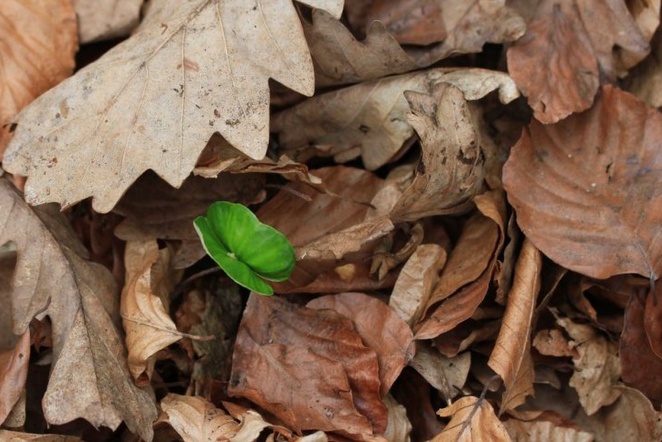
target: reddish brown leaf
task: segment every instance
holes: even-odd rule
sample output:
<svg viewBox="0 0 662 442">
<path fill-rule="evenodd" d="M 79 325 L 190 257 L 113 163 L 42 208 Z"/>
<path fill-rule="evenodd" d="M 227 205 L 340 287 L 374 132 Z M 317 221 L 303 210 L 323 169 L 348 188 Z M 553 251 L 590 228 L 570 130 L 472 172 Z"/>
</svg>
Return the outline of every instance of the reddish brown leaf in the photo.
<svg viewBox="0 0 662 442">
<path fill-rule="evenodd" d="M 411 0 L 407 1 L 397 0 L 374 0 L 367 11 L 366 18 L 367 22 L 380 21 L 399 43 L 404 44 L 427 45 L 443 41 L 446 35 L 440 2 L 436 0 Z"/>
<path fill-rule="evenodd" d="M 662 114 L 638 101 L 630 94 L 606 86 L 591 110 L 546 127 L 535 121 L 524 131 L 504 167 L 504 183 L 509 200 L 517 212 L 519 224 L 527 237 L 545 254 L 564 267 L 597 278 L 606 278 L 616 274 L 635 273 L 656 279 L 662 272 L 662 242 L 658 233 L 662 218 L 662 201 L 659 145 L 662 139 Z"/>
<path fill-rule="evenodd" d="M 528 98 L 529 105 L 533 108 L 535 117 L 543 123 L 554 123 L 573 113 L 582 111 L 590 107 L 599 85 L 597 60 L 593 53 L 591 44 L 575 5 L 569 2 L 563 2 L 548 9 L 547 14 L 529 23 L 526 33 L 508 49 L 508 70 L 520 89 Z"/>
<path fill-rule="evenodd" d="M 236 342 L 229 393 L 234 396 L 243 396 L 273 414 L 296 431 L 311 429 L 326 431 L 335 431 L 357 440 L 363 440 L 373 433 L 381 433 L 386 429 L 388 412 L 379 395 L 379 367 L 376 352 L 365 347 L 350 320 L 331 310 L 315 310 L 296 306 L 281 298 L 266 298 L 253 294 L 249 300 Z"/>
<path fill-rule="evenodd" d="M 28 329 L 17 341 L 13 349 L 8 349 L 0 354 L 0 422 L 4 422 L 14 406 L 18 401 L 25 388 L 25 384 L 28 373 L 28 366 L 30 351 L 30 332 Z"/>
<path fill-rule="evenodd" d="M 364 344 L 377 353 L 379 365 L 380 393 L 384 397 L 402 370 L 414 356 L 413 335 L 408 325 L 389 306 L 375 298 L 361 293 L 344 293 L 336 295 L 331 295 L 318 298 L 308 303 L 306 307 L 314 309 L 331 309 L 352 320 L 354 325 Z"/>
</svg>

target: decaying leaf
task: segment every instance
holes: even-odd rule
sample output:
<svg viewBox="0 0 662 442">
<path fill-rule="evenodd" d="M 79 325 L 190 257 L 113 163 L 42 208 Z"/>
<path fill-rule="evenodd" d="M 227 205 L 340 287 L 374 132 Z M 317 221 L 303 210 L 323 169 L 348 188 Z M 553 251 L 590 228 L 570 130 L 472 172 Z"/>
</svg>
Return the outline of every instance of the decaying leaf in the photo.
<svg viewBox="0 0 662 442">
<path fill-rule="evenodd" d="M 502 322 L 502 326 L 489 360 L 488 365 L 502 378 L 505 388 L 500 408 L 500 413 L 517 407 L 525 402 L 526 397 L 534 392 L 533 384 L 535 375 L 531 353 L 531 328 L 536 300 L 540 287 L 540 277 L 542 262 L 542 254 L 526 239 L 522 246 L 515 270 L 513 285 L 508 295 L 508 301 Z"/>
<path fill-rule="evenodd" d="M 553 422 L 543 420 L 525 421 L 514 419 L 509 419 L 503 422 L 503 424 L 510 436 L 513 442 L 543 441 L 552 442 L 593 442 L 595 439 L 591 433 L 573 428 L 559 426 Z"/>
<path fill-rule="evenodd" d="M 433 438 L 430 442 L 444 442 L 448 441 L 465 442 L 480 442 L 484 441 L 503 442 L 510 442 L 511 440 L 505 428 L 496 416 L 492 407 L 486 400 L 471 396 L 467 396 L 460 399 L 449 406 L 438 411 L 438 414 L 443 417 L 451 417 L 450 421 L 442 432 Z"/>
<path fill-rule="evenodd" d="M 103 1 L 91 0 L 73 0 L 74 6 L 78 20 L 78 33 L 81 43 L 86 43 L 113 38 L 127 36 L 137 26 L 140 16 L 140 11 L 144 0 L 107 0 Z"/>
<path fill-rule="evenodd" d="M 504 184 L 509 200 L 517 212 L 517 220 L 525 235 L 545 254 L 564 267 L 594 277 L 603 279 L 617 274 L 634 273 L 656 280 L 662 273 L 662 246 L 657 227 L 662 221 L 662 195 L 658 190 L 661 184 L 659 145 L 662 139 L 662 116 L 657 110 L 649 108 L 631 95 L 610 87 L 605 87 L 593 107 L 582 114 L 573 115 L 558 123 L 544 126 L 534 120 L 522 134 L 504 168 Z"/>
<path fill-rule="evenodd" d="M 625 89 L 632 93 L 650 106 L 654 107 L 658 107 L 662 106 L 662 29 L 655 34 L 651 44 L 651 52 L 647 58 L 631 70 L 629 75 L 625 80 Z"/>
<path fill-rule="evenodd" d="M 76 436 L 71 436 L 52 434 L 31 434 L 29 433 L 12 431 L 0 429 L 0 439 L 12 442 L 32 441 L 37 442 L 79 442 L 84 440 Z"/>
<path fill-rule="evenodd" d="M 471 352 L 466 352 L 451 358 L 444 356 L 437 350 L 427 345 L 423 342 L 418 342 L 416 354 L 410 365 L 436 389 L 443 395 L 444 399 L 449 402 L 460 392 L 466 381 L 468 376 L 471 363 Z"/>
<path fill-rule="evenodd" d="M 0 63 L 2 70 L 0 77 L 0 161 L 14 129 L 13 121 L 18 112 L 41 94 L 72 74 L 74 66 L 74 55 L 78 48 L 76 28 L 76 18 L 71 0 L 46 1 L 42 0 L 4 0 L 0 12 Z"/>
<path fill-rule="evenodd" d="M 10 349 L 4 349 L 0 354 L 0 422 L 5 422 L 12 410 L 19 400 L 24 391 L 28 373 L 28 364 L 30 352 L 30 331 L 28 330 L 16 341 L 16 345 Z"/>
<path fill-rule="evenodd" d="M 379 397 L 379 367 L 376 353 L 365 346 L 350 320 L 331 310 L 315 310 L 296 306 L 279 297 L 266 298 L 253 294 L 250 298 L 242 320 L 233 355 L 233 371 L 229 387 L 230 395 L 245 397 L 271 413 L 295 431 L 310 429 L 335 432 L 357 440 L 368 440 L 373 433 L 379 434 L 385 431 L 387 423 L 387 409 Z"/>
<path fill-rule="evenodd" d="M 409 441 L 412 429 L 412 425 L 407 415 L 407 411 L 405 407 L 397 402 L 391 395 L 387 395 L 384 400 L 389 412 L 388 419 L 388 424 L 383 436 L 386 441 L 392 442 L 405 441 Z"/>
<path fill-rule="evenodd" d="M 176 282 L 177 273 L 170 269 L 171 253 L 168 247 L 160 250 L 155 239 L 145 241 L 128 241 L 125 250 L 126 282 L 122 294 L 120 311 L 126 335 L 126 344 L 128 352 L 128 367 L 138 385 L 149 385 L 153 373 L 156 353 L 183 337 L 168 314 L 169 294 Z"/>
<path fill-rule="evenodd" d="M 55 201 L 66 207 L 90 196 L 97 212 L 109 212 L 130 185 L 146 170 L 151 169 L 173 186 L 178 187 L 190 173 L 211 135 L 218 132 L 237 149 L 255 159 L 263 158 L 267 148 L 269 125 L 269 100 L 268 79 L 272 78 L 290 88 L 311 95 L 314 89 L 313 67 L 294 5 L 289 1 L 259 3 L 200 0 L 181 2 L 160 1 L 150 2 L 145 17 L 132 37 L 114 47 L 98 60 L 43 96 L 23 112 L 3 165 L 6 170 L 28 176 L 26 199 L 33 204 Z M 343 3 L 339 0 L 307 0 L 307 4 L 325 9 L 338 17 Z"/>
<path fill-rule="evenodd" d="M 346 162 L 360 156 L 367 170 L 374 170 L 389 162 L 400 150 L 405 142 L 415 133 L 406 118 L 410 109 L 404 96 L 403 91 L 413 91 L 430 94 L 437 83 L 449 83 L 461 90 L 467 100 L 477 100 L 497 89 L 504 104 L 517 97 L 518 93 L 514 83 L 506 74 L 480 69 L 433 69 L 422 72 L 402 75 L 360 84 L 317 96 L 275 115 L 272 120 L 272 130 L 279 133 L 279 140 L 282 147 L 289 156 L 296 159 L 303 153 L 324 156 L 333 155 L 337 162 Z M 312 145 L 312 151 L 307 153 Z"/>
<path fill-rule="evenodd" d="M 53 364 L 48 386 L 42 404 L 46 422 L 53 424 L 63 424 L 82 417 L 95 426 L 104 426 L 115 429 L 123 420 L 131 430 L 148 440 L 152 437 L 152 422 L 156 416 L 156 408 L 148 391 L 136 388 L 127 369 L 126 354 L 118 327 L 119 313 L 117 290 L 112 276 L 108 270 L 85 259 L 86 252 L 69 226 L 67 219 L 51 205 L 31 209 L 6 180 L 0 178 L 0 213 L 5 215 L 0 224 L 0 245 L 10 241 L 15 243 L 18 257 L 11 286 L 14 333 L 23 334 L 33 318 L 49 316 L 52 322 L 53 344 Z"/>
</svg>

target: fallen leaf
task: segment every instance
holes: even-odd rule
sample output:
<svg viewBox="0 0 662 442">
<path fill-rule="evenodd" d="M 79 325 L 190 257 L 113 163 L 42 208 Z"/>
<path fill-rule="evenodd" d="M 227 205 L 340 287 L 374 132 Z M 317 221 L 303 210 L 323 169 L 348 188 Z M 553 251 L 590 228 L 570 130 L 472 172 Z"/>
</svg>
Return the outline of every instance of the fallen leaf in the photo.
<svg viewBox="0 0 662 442">
<path fill-rule="evenodd" d="M 545 124 L 554 123 L 573 113 L 580 112 L 589 108 L 599 87 L 598 63 L 586 30 L 574 2 L 556 2 L 546 1 L 538 5 L 537 18 L 528 24 L 526 33 L 508 48 L 508 71 L 528 100 L 536 119 Z"/>
<path fill-rule="evenodd" d="M 639 64 L 630 70 L 630 74 L 624 80 L 624 87 L 642 101 L 646 102 L 649 106 L 658 108 L 662 106 L 662 31 L 656 33 L 651 42 L 651 53 Z"/>
<path fill-rule="evenodd" d="M 525 238 L 515 269 L 514 282 L 508 295 L 506 310 L 503 316 L 501 329 L 489 359 L 488 364 L 503 380 L 505 388 L 500 407 L 499 415 L 508 410 L 513 409 L 524 403 L 527 396 L 533 394 L 534 370 L 533 361 L 531 355 L 531 337 L 533 316 L 540 285 L 540 276 L 542 268 L 542 254 Z"/>
<path fill-rule="evenodd" d="M 17 113 L 37 97 L 69 76 L 74 71 L 74 56 L 78 48 L 76 29 L 76 18 L 71 0 L 60 0 L 48 2 L 41 0 L 5 0 L 0 13 L 0 33 L 3 37 L 0 43 L 0 63 L 2 67 L 2 74 L 0 78 L 0 161 L 14 130 L 13 121 Z"/>
<path fill-rule="evenodd" d="M 255 159 L 261 159 L 266 152 L 269 133 L 268 78 L 273 79 L 294 90 L 311 95 L 314 89 L 314 74 L 311 60 L 294 6 L 288 1 L 263 3 L 258 8 L 248 3 L 235 4 L 226 0 L 200 0 L 174 3 L 162 0 L 151 2 L 143 20 L 133 36 L 114 47 L 94 63 L 77 72 L 75 76 L 42 96 L 21 114 L 13 140 L 3 163 L 4 169 L 29 177 L 25 188 L 26 200 L 33 204 L 55 201 L 66 207 L 92 195 L 95 210 L 108 213 L 132 183 L 146 170 L 151 169 L 174 187 L 178 187 L 190 173 L 211 135 L 218 132 L 240 151 Z M 307 0 L 307 4 L 325 9 L 338 16 L 344 3 L 339 0 Z M 67 111 L 53 116 L 53 110 L 66 107 Z"/>
<path fill-rule="evenodd" d="M 545 355 L 559 357 L 572 357 L 577 356 L 577 351 L 572 348 L 568 340 L 559 329 L 547 329 L 538 331 L 533 341 L 533 345 L 540 354 Z"/>
<path fill-rule="evenodd" d="M 25 389 L 25 384 L 27 379 L 31 340 L 30 339 L 30 332 L 28 329 L 17 341 L 15 346 L 10 349 L 4 349 L 0 354 L 0 422 L 5 422 L 14 407 L 18 402 Z"/>
<path fill-rule="evenodd" d="M 443 425 L 438 418 L 432 405 L 432 399 L 434 392 L 429 383 L 411 368 L 406 368 L 396 383 L 392 392 L 394 398 L 408 410 L 408 416 L 412 424 L 411 440 L 429 440 L 437 434 L 443 429 Z"/>
<path fill-rule="evenodd" d="M 78 20 L 78 33 L 81 43 L 87 43 L 114 38 L 127 36 L 138 25 L 143 0 L 106 0 L 100 2 L 96 0 L 73 0 L 74 6 Z"/>
<path fill-rule="evenodd" d="M 376 352 L 379 365 L 380 395 L 384 398 L 402 370 L 414 356 L 413 335 L 407 324 L 388 305 L 373 297 L 360 293 L 343 293 L 336 295 L 329 295 L 317 298 L 307 303 L 306 307 L 314 309 L 330 309 L 350 319 L 361 338 L 364 345 Z"/>
<path fill-rule="evenodd" d="M 506 419 L 503 423 L 513 442 L 541 441 L 556 442 L 593 442 L 595 439 L 593 434 L 573 428 L 559 426 L 555 423 L 543 420 L 525 421 L 514 419 Z"/>
<path fill-rule="evenodd" d="M 127 369 L 125 351 L 117 325 L 119 318 L 117 290 L 112 275 L 103 267 L 85 260 L 85 248 L 79 243 L 66 218 L 52 205 L 30 208 L 6 180 L 0 178 L 0 213 L 6 214 L 0 225 L 0 245 L 10 241 L 15 243 L 18 256 L 11 285 L 14 334 L 24 334 L 32 318 L 49 316 L 53 324 L 53 362 L 49 382 L 42 403 L 45 420 L 51 424 L 62 424 L 78 418 L 85 419 L 95 426 L 105 426 L 114 430 L 123 420 L 131 430 L 146 440 L 152 440 L 152 423 L 157 414 L 153 400 L 148 392 L 135 386 Z"/>
<path fill-rule="evenodd" d="M 149 385 L 153 374 L 156 353 L 182 338 L 183 334 L 178 331 L 175 324 L 168 314 L 170 292 L 174 286 L 177 273 L 170 268 L 171 253 L 168 247 L 160 250 L 155 239 L 145 241 L 128 241 L 125 250 L 126 282 L 122 291 L 120 312 L 126 335 L 125 341 L 128 352 L 128 363 L 129 369 L 138 386 Z"/>
<path fill-rule="evenodd" d="M 230 395 L 244 397 L 268 411 L 297 432 L 309 429 L 336 432 L 356 440 L 367 440 L 372 434 L 385 432 L 387 422 L 387 409 L 379 397 L 379 367 L 376 352 L 365 347 L 350 320 L 331 310 L 315 310 L 296 306 L 281 298 L 252 295 L 244 312 L 233 355 L 233 371 L 228 391 Z"/>
<path fill-rule="evenodd" d="M 418 246 L 400 271 L 389 300 L 389 306 L 405 321 L 411 326 L 420 320 L 424 309 L 428 305 L 428 301 L 434 287 L 438 282 L 440 270 L 444 267 L 447 257 L 446 251 L 440 246 L 436 244 L 423 244 Z"/>
<path fill-rule="evenodd" d="M 659 144 L 662 139 L 662 116 L 654 109 L 649 108 L 629 94 L 610 87 L 605 87 L 593 107 L 582 114 L 573 115 L 558 123 L 544 126 L 534 120 L 522 134 L 504 167 L 504 185 L 510 202 L 517 212 L 517 220 L 524 233 L 545 255 L 566 268 L 596 278 L 604 279 L 617 274 L 634 273 L 655 279 L 662 273 L 662 242 L 655 240 L 662 217 L 662 196 L 658 191 L 661 175 L 658 171 Z"/>
<path fill-rule="evenodd" d="M 32 441 L 41 442 L 79 442 L 84 439 L 74 436 L 51 434 L 33 434 L 22 432 L 18 432 L 0 429 L 0 439 L 10 442 Z"/>
<path fill-rule="evenodd" d="M 428 345 L 423 342 L 418 342 L 416 354 L 410 364 L 419 374 L 425 378 L 427 382 L 441 393 L 444 399 L 449 403 L 453 398 L 457 396 L 466 382 L 468 376 L 471 363 L 471 352 L 466 352 L 450 358 L 443 355 L 437 350 Z"/>
<path fill-rule="evenodd" d="M 416 0 L 404 1 L 383 0 L 372 2 L 367 11 L 365 19 L 368 23 L 381 22 L 399 43 L 425 46 L 443 41 L 447 36 L 443 20 L 442 9 L 439 0 Z"/>
<path fill-rule="evenodd" d="M 497 338 L 500 328 L 501 323 L 497 320 L 485 321 L 477 321 L 471 318 L 462 322 L 450 330 L 434 338 L 433 342 L 436 349 L 443 355 L 447 357 L 452 358 L 471 347 L 483 342 L 488 342 L 492 343 Z M 476 315 L 480 308 L 479 307 L 473 311 L 472 317 Z M 457 318 L 453 318 L 450 320 L 457 320 Z"/>
<path fill-rule="evenodd" d="M 509 442 L 511 440 L 504 426 L 497 418 L 491 405 L 486 400 L 471 396 L 467 396 L 460 399 L 449 406 L 438 411 L 438 414 L 443 417 L 451 417 L 451 419 L 443 431 L 433 438 L 430 442 L 444 442 L 449 441 L 462 442 L 466 441 L 477 442 L 485 441 L 502 442 L 500 441 Z"/>
<path fill-rule="evenodd" d="M 575 388 L 579 396 L 579 401 L 588 416 L 595 413 L 601 408 L 612 403 L 618 399 L 621 391 L 616 388 L 620 375 L 620 367 L 616 345 L 597 333 L 593 327 L 587 325 L 575 323 L 568 318 L 560 317 L 555 313 L 557 323 L 564 328 L 571 338 L 570 345 L 578 354 L 573 357 L 574 371 L 568 384 Z"/>
<path fill-rule="evenodd" d="M 360 156 L 367 170 L 375 170 L 392 160 L 408 139 L 414 135 L 414 130 L 405 119 L 410 109 L 402 92 L 407 91 L 431 93 L 437 83 L 449 83 L 461 90 L 467 100 L 477 100 L 497 89 L 502 100 L 509 102 L 519 94 L 514 83 L 506 74 L 480 69 L 443 69 L 439 68 L 411 74 L 406 74 L 359 84 L 316 96 L 273 116 L 271 123 L 273 131 L 279 133 L 279 141 L 283 152 L 295 160 L 310 150 L 316 155 L 331 156 L 338 162 L 347 162 Z"/>
<path fill-rule="evenodd" d="M 384 401 L 389 413 L 388 420 L 388 424 L 383 436 L 388 442 L 394 442 L 409 441 L 412 429 L 412 425 L 407 416 L 407 411 L 405 407 L 397 402 L 391 395 L 386 395 Z"/>
<path fill-rule="evenodd" d="M 199 397 L 185 396 L 170 393 L 161 400 L 161 408 L 167 417 L 165 421 L 169 423 L 186 442 L 226 440 L 231 440 L 237 433 L 239 424 L 229 415 L 209 402 Z"/>
</svg>

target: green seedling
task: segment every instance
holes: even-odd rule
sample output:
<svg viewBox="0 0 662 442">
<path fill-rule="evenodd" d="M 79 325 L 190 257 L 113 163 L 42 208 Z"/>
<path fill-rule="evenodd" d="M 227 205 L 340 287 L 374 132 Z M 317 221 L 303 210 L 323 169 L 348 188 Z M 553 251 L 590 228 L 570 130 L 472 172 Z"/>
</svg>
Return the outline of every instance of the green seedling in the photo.
<svg viewBox="0 0 662 442">
<path fill-rule="evenodd" d="M 210 206 L 204 216 L 197 217 L 194 221 L 194 226 L 207 253 L 231 279 L 241 286 L 263 295 L 273 295 L 273 289 L 265 280 L 278 282 L 287 280 L 293 271 L 295 264 L 294 248 L 283 234 L 271 226 L 261 223 L 255 215 L 243 205 L 229 202 L 216 202 Z"/>
</svg>

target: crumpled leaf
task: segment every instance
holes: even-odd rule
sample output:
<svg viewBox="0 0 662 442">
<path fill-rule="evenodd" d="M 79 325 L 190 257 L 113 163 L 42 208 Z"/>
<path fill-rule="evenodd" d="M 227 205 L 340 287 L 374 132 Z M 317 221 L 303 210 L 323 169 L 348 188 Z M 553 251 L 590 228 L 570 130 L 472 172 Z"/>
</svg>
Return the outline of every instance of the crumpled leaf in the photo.
<svg viewBox="0 0 662 442">
<path fill-rule="evenodd" d="M 78 48 L 76 28 L 76 17 L 71 0 L 59 0 L 46 2 L 42 0 L 3 0 L 0 12 L 0 63 L 2 70 L 0 77 L 0 161 L 12 135 L 14 118 L 19 111 L 41 94 L 71 75 L 75 66 L 74 55 Z"/>
<path fill-rule="evenodd" d="M 105 426 L 115 430 L 123 420 L 131 430 L 147 440 L 152 438 L 152 422 L 157 416 L 155 405 L 149 393 L 135 386 L 127 369 L 126 354 L 118 328 L 119 310 L 116 285 L 110 272 L 100 265 L 85 260 L 85 248 L 79 243 L 66 218 L 53 205 L 30 208 L 6 180 L 0 178 L 0 211 L 5 217 L 0 224 L 0 245 L 12 240 L 16 245 L 18 256 L 12 284 L 14 334 L 23 334 L 34 317 L 41 318 L 48 315 L 52 321 L 53 347 L 53 364 L 48 386 L 42 402 L 45 419 L 50 424 L 62 424 L 78 418 L 85 419 L 95 426 Z"/>
<path fill-rule="evenodd" d="M 471 364 L 471 352 L 466 352 L 451 358 L 442 355 L 438 350 L 431 347 L 422 342 L 418 342 L 416 354 L 410 365 L 432 386 L 439 391 L 448 403 L 460 392 L 466 381 L 468 376 Z"/>
<path fill-rule="evenodd" d="M 373 297 L 360 293 L 344 293 L 335 295 L 329 295 L 317 298 L 307 303 L 306 307 L 314 309 L 330 309 L 350 319 L 365 345 L 376 352 L 379 365 L 380 395 L 384 398 L 402 370 L 414 356 L 413 335 L 406 323 L 386 304 Z"/>
<path fill-rule="evenodd" d="M 54 200 L 66 207 L 90 196 L 97 212 L 109 212 L 130 185 L 149 168 L 177 188 L 190 173 L 211 135 L 218 132 L 237 149 L 255 159 L 263 158 L 267 148 L 269 132 L 269 77 L 301 93 L 312 94 L 314 89 L 313 67 L 296 12 L 290 0 L 260 3 L 258 7 L 251 3 L 226 0 L 175 2 L 162 0 L 151 2 L 144 19 L 132 37 L 119 44 L 65 82 L 41 97 L 22 113 L 3 167 L 11 172 L 29 176 L 25 189 L 27 199 L 32 205 Z M 338 17 L 343 3 L 339 0 L 307 0 L 307 4 L 326 9 Z"/>
<path fill-rule="evenodd" d="M 593 434 L 573 428 L 565 427 L 560 426 L 553 422 L 543 420 L 525 421 L 514 419 L 507 419 L 503 424 L 510 436 L 513 442 L 539 441 L 556 442 L 592 442 L 595 440 Z"/>
<path fill-rule="evenodd" d="M 531 350 L 531 331 L 536 300 L 540 287 L 540 281 L 542 262 L 542 254 L 526 239 L 522 246 L 515 270 L 513 285 L 508 295 L 506 310 L 503 316 L 501 330 L 487 364 L 502 378 L 505 388 L 500 407 L 500 413 L 517 407 L 525 402 L 527 396 L 533 394 L 534 390 L 533 385 L 535 375 Z"/>
<path fill-rule="evenodd" d="M 646 59 L 632 69 L 624 81 L 624 88 L 652 107 L 662 107 L 662 29 L 656 33 L 651 42 L 651 52 Z"/>
<path fill-rule="evenodd" d="M 514 82 L 506 74 L 482 69 L 447 69 L 439 68 L 411 74 L 406 74 L 356 85 L 314 97 L 275 115 L 272 120 L 272 130 L 279 133 L 279 141 L 286 154 L 295 159 L 312 148 L 310 153 L 323 156 L 333 155 L 336 162 L 347 162 L 360 156 L 367 170 L 374 170 L 389 162 L 400 150 L 405 142 L 414 134 L 414 130 L 405 119 L 410 109 L 404 96 L 403 91 L 431 93 L 437 83 L 449 83 L 461 90 L 466 100 L 477 100 L 495 90 L 499 91 L 500 100 L 505 103 L 512 101 L 519 94 Z"/>
<path fill-rule="evenodd" d="M 583 111 L 590 107 L 599 86 L 598 63 L 583 23 L 573 2 L 554 2 L 553 7 L 549 1 L 538 4 L 538 18 L 529 23 L 525 35 L 510 46 L 507 53 L 509 73 L 527 98 L 536 118 L 543 123 L 554 123 L 573 113 Z"/>
<path fill-rule="evenodd" d="M 444 442 L 448 441 L 463 442 L 489 442 L 510 442 L 511 440 L 504 426 L 497 418 L 491 405 L 484 399 L 480 399 L 473 396 L 467 396 L 458 400 L 451 405 L 438 411 L 438 414 L 443 417 L 451 417 L 450 421 L 442 432 L 433 438 L 430 442 Z"/>
<path fill-rule="evenodd" d="M 574 370 L 569 385 L 575 388 L 579 396 L 579 400 L 587 415 L 592 415 L 604 406 L 612 404 L 620 396 L 620 390 L 616 388 L 620 375 L 620 367 L 616 344 L 599 335 L 595 329 L 588 325 L 578 324 L 567 318 L 557 316 L 556 322 L 571 336 L 570 346 L 577 351 L 577 355 L 573 356 Z"/>
<path fill-rule="evenodd" d="M 138 25 L 143 0 L 106 0 L 102 1 L 94 0 L 73 0 L 74 6 L 78 20 L 78 32 L 81 43 L 87 43 L 129 35 L 132 30 Z"/>
<path fill-rule="evenodd" d="M 410 440 L 410 434 L 412 430 L 412 425 L 407 416 L 407 411 L 405 407 L 397 402 L 391 395 L 387 395 L 384 400 L 389 412 L 387 428 L 384 433 L 384 439 L 389 442 L 404 442 Z"/>
<path fill-rule="evenodd" d="M 184 337 L 177 329 L 175 324 L 168 314 L 169 294 L 174 286 L 177 273 L 170 268 L 171 253 L 168 247 L 160 250 L 156 240 L 146 241 L 129 241 L 126 245 L 124 256 L 126 271 L 126 282 L 122 292 L 120 310 L 126 336 L 125 340 L 128 351 L 128 362 L 129 370 L 139 386 L 149 385 L 153 374 L 156 353 Z"/>
<path fill-rule="evenodd" d="M 356 440 L 368 440 L 373 433 L 383 433 L 387 424 L 387 409 L 379 397 L 379 367 L 376 353 L 364 345 L 350 320 L 331 310 L 315 310 L 296 306 L 279 297 L 262 297 L 253 294 L 249 299 L 235 345 L 232 374 L 228 390 L 230 395 L 245 397 L 274 415 L 295 431 L 310 429 L 336 432 Z"/>
<path fill-rule="evenodd" d="M 504 167 L 504 185 L 510 202 L 517 212 L 517 220 L 524 233 L 543 253 L 562 266 L 589 276 L 602 279 L 618 274 L 635 273 L 655 279 L 662 274 L 662 242 L 657 240 L 662 216 L 662 201 L 659 145 L 662 139 L 662 116 L 657 110 L 649 108 L 631 95 L 610 87 L 605 87 L 593 107 L 582 114 L 573 115 L 558 123 L 544 126 L 534 120 L 522 134 Z"/>
</svg>

